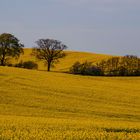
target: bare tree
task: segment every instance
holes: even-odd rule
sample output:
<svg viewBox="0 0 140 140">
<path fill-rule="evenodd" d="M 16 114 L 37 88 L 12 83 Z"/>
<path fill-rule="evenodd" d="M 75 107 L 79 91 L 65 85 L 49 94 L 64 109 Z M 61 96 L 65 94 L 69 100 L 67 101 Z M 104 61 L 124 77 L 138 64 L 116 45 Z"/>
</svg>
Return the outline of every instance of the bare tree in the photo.
<svg viewBox="0 0 140 140">
<path fill-rule="evenodd" d="M 40 60 L 44 60 L 45 62 L 46 65 L 47 63 L 47 69 L 49 72 L 51 67 L 54 63 L 59 62 L 59 58 L 63 58 L 66 54 L 62 51 L 68 48 L 67 47 L 67 46 L 61 43 L 60 41 L 52 39 L 40 39 L 36 42 L 37 46 L 33 48 L 33 52 L 32 53 L 35 57 L 36 55 L 36 58 Z"/>
</svg>

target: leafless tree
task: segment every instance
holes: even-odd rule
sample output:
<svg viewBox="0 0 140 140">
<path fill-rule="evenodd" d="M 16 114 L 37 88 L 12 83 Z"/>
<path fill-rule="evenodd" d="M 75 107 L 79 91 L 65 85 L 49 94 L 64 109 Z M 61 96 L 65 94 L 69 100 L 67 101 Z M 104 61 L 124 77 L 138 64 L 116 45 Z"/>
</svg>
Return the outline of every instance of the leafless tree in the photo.
<svg viewBox="0 0 140 140">
<path fill-rule="evenodd" d="M 33 48 L 33 50 L 32 54 L 35 56 L 36 56 L 37 59 L 42 60 L 46 63 L 44 64 L 47 64 L 47 70 L 50 71 L 51 66 L 55 63 L 59 61 L 59 59 L 64 57 L 66 54 L 64 52 L 65 49 L 67 49 L 67 46 L 61 43 L 62 42 L 57 40 L 51 39 L 40 39 L 36 42 L 37 46 Z"/>
</svg>

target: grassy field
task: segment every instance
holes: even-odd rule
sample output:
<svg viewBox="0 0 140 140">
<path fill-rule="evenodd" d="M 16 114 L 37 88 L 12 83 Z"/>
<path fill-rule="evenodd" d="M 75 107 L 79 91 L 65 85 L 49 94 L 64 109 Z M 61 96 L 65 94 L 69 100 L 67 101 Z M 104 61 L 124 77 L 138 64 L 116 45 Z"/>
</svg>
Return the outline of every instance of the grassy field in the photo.
<svg viewBox="0 0 140 140">
<path fill-rule="evenodd" d="M 54 140 L 93 140 L 140 140 L 140 77 L 96 77 L 72 75 L 63 73 L 39 71 L 5 67 L 0 67 L 0 140 L 45 140 L 49 139 Z M 63 67 L 64 61 L 69 61 L 70 60 L 63 60 L 62 65 Z"/>
</svg>

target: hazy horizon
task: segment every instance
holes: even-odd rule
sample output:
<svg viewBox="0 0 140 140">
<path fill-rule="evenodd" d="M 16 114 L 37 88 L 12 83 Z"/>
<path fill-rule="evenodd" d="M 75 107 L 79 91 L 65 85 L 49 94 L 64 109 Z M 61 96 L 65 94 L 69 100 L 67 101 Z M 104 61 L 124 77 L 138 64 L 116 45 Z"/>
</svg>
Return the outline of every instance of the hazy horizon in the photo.
<svg viewBox="0 0 140 140">
<path fill-rule="evenodd" d="M 0 26 L 0 33 L 7 32 L 13 34 L 20 39 L 22 43 L 24 43 L 27 48 L 35 46 L 35 41 L 41 38 L 51 38 L 56 39 L 61 41 L 68 46 L 68 50 L 84 51 L 89 52 L 99 53 L 106 54 L 121 55 L 132 54 L 140 56 L 140 43 L 139 39 L 140 35 L 140 1 L 136 0 L 98 0 L 35 0 L 23 0 L 0 0 L 0 15 L 1 19 Z"/>
</svg>

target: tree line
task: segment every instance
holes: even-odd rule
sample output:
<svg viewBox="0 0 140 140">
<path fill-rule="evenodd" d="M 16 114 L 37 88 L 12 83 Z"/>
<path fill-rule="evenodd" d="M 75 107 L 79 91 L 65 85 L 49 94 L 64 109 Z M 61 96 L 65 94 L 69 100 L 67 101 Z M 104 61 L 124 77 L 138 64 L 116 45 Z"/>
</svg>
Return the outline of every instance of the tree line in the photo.
<svg viewBox="0 0 140 140">
<path fill-rule="evenodd" d="M 140 58 L 136 57 L 138 56 L 130 55 L 125 55 L 127 56 L 119 57 L 114 57 L 104 60 L 101 61 L 94 65 L 90 62 L 87 62 L 87 61 L 83 63 L 78 62 L 74 63 L 74 64 L 70 69 L 70 73 L 77 74 L 86 75 L 103 76 L 140 76 Z"/>
<path fill-rule="evenodd" d="M 75 62 L 70 69 L 70 73 L 77 74 L 85 75 L 104 76 L 140 76 L 140 60 L 137 56 L 131 55 L 126 55 L 128 56 L 120 57 L 114 57 L 104 60 L 93 65 L 91 62 L 87 62 L 87 61 L 82 63 L 78 62 Z M 36 43 L 36 45 L 32 50 L 32 51 L 31 55 L 35 56 L 38 60 L 43 60 L 45 64 L 46 66 L 47 64 L 47 70 L 50 71 L 50 69 L 55 63 L 59 62 L 59 59 L 65 57 L 66 55 L 64 51 L 68 47 L 65 45 L 60 41 L 52 39 L 40 39 L 34 43 Z M 8 62 L 13 58 L 18 59 L 22 53 L 23 55 L 24 53 L 24 44 L 20 43 L 19 39 L 13 35 L 8 33 L 2 33 L 4 34 L 0 34 L 0 65 L 3 66 L 10 65 L 14 66 Z M 14 65 L 16 67 L 26 68 L 33 69 L 37 69 L 38 65 L 34 62 L 30 61 L 24 62 L 21 61 L 20 63 Z"/>
<path fill-rule="evenodd" d="M 140 75 L 140 58 L 136 57 L 138 56 L 131 55 L 127 55 L 123 57 L 113 57 L 107 60 L 104 60 L 97 64 L 98 67 L 100 67 L 104 74 L 104 75 L 115 76 L 135 76 Z"/>
</svg>

